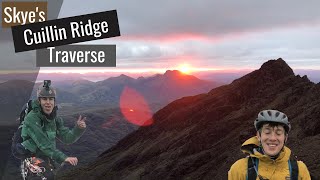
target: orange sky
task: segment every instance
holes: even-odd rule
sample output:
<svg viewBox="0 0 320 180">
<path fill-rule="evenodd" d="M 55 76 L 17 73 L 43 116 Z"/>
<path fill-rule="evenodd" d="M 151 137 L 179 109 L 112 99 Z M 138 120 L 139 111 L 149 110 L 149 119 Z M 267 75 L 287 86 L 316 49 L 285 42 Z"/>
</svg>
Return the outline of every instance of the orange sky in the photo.
<svg viewBox="0 0 320 180">
<path fill-rule="evenodd" d="M 236 72 L 243 71 L 241 70 L 232 69 L 224 68 L 226 69 L 220 68 L 193 67 L 191 64 L 185 63 L 184 63 L 170 69 L 164 68 L 136 68 L 132 69 L 118 68 L 110 69 L 112 68 L 99 68 L 79 69 L 81 68 L 73 69 L 68 68 L 54 69 L 42 69 L 38 72 L 41 73 L 78 73 L 82 74 L 91 73 L 136 73 L 142 74 L 145 73 L 147 74 L 152 73 L 163 73 L 167 71 L 168 70 L 178 70 L 182 72 L 187 74 L 191 74 L 199 72 Z M 244 72 L 245 71 L 249 71 L 253 69 L 243 69 Z"/>
</svg>

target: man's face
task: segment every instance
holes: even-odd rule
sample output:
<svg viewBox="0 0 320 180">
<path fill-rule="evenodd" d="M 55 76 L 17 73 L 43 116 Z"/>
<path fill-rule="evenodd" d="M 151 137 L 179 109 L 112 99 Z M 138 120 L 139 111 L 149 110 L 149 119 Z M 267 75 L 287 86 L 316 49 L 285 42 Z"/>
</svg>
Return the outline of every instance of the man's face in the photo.
<svg viewBox="0 0 320 180">
<path fill-rule="evenodd" d="M 258 138 L 260 141 L 262 146 L 265 153 L 266 154 L 270 156 L 274 156 L 278 154 L 281 150 L 284 145 L 285 142 L 287 137 L 286 134 L 285 129 L 280 125 L 273 127 L 272 127 L 268 124 L 264 124 L 261 129 L 261 137 L 258 131 L 257 134 Z"/>
<path fill-rule="evenodd" d="M 39 98 L 40 100 L 40 104 L 44 113 L 48 115 L 50 115 L 52 113 L 54 106 L 55 101 L 53 97 L 43 97 Z"/>
</svg>

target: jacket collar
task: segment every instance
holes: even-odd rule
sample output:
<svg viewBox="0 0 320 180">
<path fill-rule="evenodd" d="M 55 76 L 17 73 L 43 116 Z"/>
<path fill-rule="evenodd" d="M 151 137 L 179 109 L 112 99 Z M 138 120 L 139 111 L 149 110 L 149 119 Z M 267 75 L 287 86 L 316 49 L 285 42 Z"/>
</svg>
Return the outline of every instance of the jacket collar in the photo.
<svg viewBox="0 0 320 180">
<path fill-rule="evenodd" d="M 273 161 L 269 156 L 261 153 L 256 150 L 260 147 L 260 144 L 258 138 L 255 136 L 247 140 L 242 144 L 241 148 L 242 152 L 243 152 L 250 155 L 251 157 L 255 157 L 261 160 L 266 161 Z M 275 161 L 279 162 L 282 161 L 288 161 L 290 157 L 291 153 L 291 151 L 288 147 L 284 146 L 284 148 L 280 151 L 280 155 L 279 156 Z"/>
</svg>

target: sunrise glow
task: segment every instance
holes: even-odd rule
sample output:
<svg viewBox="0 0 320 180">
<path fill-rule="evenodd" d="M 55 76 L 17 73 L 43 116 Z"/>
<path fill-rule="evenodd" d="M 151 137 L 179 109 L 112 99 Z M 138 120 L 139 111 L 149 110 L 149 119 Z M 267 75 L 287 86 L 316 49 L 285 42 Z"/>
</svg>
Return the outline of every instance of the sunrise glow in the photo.
<svg viewBox="0 0 320 180">
<path fill-rule="evenodd" d="M 77 73 L 81 74 L 94 73 L 127 73 L 125 74 L 132 73 L 164 73 L 168 70 L 178 70 L 184 73 L 189 74 L 194 73 L 192 72 L 209 71 L 234 71 L 234 69 L 220 68 L 209 68 L 191 67 L 191 66 L 187 64 L 183 64 L 178 66 L 170 68 L 147 68 L 127 69 L 93 69 L 95 68 L 87 69 L 41 69 L 39 73 Z"/>
<path fill-rule="evenodd" d="M 180 64 L 182 65 L 178 65 L 180 66 L 176 69 L 183 73 L 188 74 L 190 74 L 192 72 L 191 69 L 190 65 L 188 64 Z"/>
</svg>

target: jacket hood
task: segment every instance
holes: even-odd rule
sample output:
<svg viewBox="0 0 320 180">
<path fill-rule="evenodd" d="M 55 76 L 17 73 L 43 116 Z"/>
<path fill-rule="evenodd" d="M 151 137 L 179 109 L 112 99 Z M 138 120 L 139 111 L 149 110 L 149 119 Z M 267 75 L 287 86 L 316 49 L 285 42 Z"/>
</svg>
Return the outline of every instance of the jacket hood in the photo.
<svg viewBox="0 0 320 180">
<path fill-rule="evenodd" d="M 257 150 L 260 146 L 260 143 L 257 137 L 258 136 L 255 136 L 247 140 L 242 144 L 241 149 L 243 153 L 248 154 L 252 157 L 255 157 L 261 159 L 267 160 L 271 160 L 269 156 L 261 153 Z M 276 160 L 277 161 L 288 161 L 290 157 L 291 153 L 291 151 L 288 147 L 284 146 L 284 148 L 280 151 L 280 155 L 279 156 Z"/>
<path fill-rule="evenodd" d="M 35 111 L 41 111 L 41 106 L 38 100 L 33 100 L 32 103 L 32 109 Z"/>
</svg>

